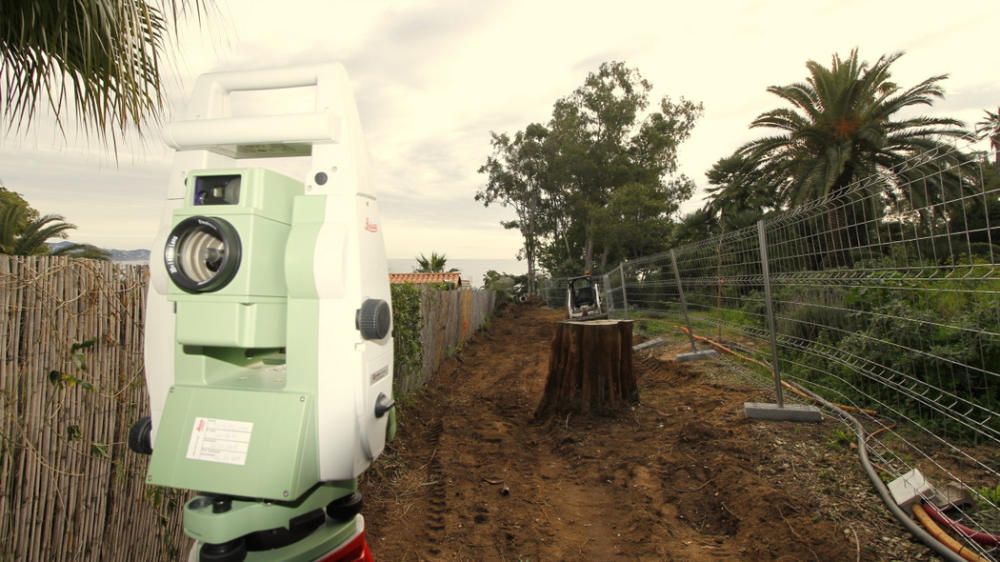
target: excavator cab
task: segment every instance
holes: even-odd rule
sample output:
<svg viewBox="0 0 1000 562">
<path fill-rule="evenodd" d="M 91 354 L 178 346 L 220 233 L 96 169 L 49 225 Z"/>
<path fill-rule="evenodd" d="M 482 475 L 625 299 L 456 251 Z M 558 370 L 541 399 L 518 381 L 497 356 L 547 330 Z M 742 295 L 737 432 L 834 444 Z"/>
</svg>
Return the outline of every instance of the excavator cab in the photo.
<svg viewBox="0 0 1000 562">
<path fill-rule="evenodd" d="M 591 320 L 607 318 L 607 313 L 604 309 L 601 301 L 599 284 L 590 276 L 581 276 L 570 279 L 567 288 L 567 302 L 568 316 L 570 320 Z"/>
</svg>

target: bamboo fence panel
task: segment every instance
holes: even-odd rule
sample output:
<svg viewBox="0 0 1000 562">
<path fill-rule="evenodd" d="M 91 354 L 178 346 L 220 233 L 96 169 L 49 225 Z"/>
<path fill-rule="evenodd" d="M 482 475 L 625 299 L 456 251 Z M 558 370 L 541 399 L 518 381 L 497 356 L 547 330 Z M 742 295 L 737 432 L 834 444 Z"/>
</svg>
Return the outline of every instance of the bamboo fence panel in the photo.
<svg viewBox="0 0 1000 562">
<path fill-rule="evenodd" d="M 142 366 L 143 327 L 147 268 L 59 257 L 0 257 L 0 454 L 0 560 L 53 561 L 99 560 L 112 562 L 178 560 L 191 543 L 182 533 L 182 492 L 145 486 L 147 458 L 127 450 L 126 442 L 129 426 L 149 411 Z"/>
</svg>

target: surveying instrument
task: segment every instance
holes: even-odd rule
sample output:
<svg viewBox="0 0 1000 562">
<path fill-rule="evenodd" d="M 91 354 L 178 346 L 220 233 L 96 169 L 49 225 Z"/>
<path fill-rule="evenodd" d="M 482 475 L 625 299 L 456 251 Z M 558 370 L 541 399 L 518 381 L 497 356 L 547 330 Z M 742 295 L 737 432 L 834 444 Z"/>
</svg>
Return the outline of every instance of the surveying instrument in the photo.
<svg viewBox="0 0 1000 562">
<path fill-rule="evenodd" d="M 184 505 L 184 531 L 197 542 L 188 559 L 199 562 L 277 561 L 296 562 L 370 561 L 356 479 L 381 453 L 395 429 L 390 294 L 381 223 L 358 112 L 345 71 L 340 64 L 202 75 L 196 82 L 187 110 L 164 130 L 165 141 L 176 150 L 167 191 L 167 204 L 151 254 L 145 326 L 145 372 L 152 414 L 131 427 L 128 446 L 151 456 L 146 482 L 151 485 L 194 490 L 198 494 Z M 277 113 L 269 103 L 270 115 L 233 113 L 243 100 L 254 95 L 281 101 L 308 100 L 304 107 Z"/>
</svg>

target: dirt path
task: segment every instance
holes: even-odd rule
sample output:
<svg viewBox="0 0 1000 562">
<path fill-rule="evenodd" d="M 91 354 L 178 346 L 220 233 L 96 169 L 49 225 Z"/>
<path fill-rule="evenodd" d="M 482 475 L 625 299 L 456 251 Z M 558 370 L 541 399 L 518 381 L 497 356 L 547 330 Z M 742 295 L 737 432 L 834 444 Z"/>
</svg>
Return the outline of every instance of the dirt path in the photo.
<svg viewBox="0 0 1000 562">
<path fill-rule="evenodd" d="M 714 380 L 694 368 L 646 355 L 636 357 L 642 404 L 616 419 L 564 419 L 538 424 L 531 417 L 543 389 L 552 325 L 561 313 L 521 306 L 496 319 L 492 328 L 469 344 L 457 359 L 450 360 L 419 396 L 401 405 L 400 438 L 363 483 L 370 542 L 380 562 L 427 560 L 770 560 L 899 560 L 929 559 L 924 548 L 911 544 L 874 503 L 848 451 L 831 451 L 822 441 L 836 422 L 810 426 L 752 423 L 742 416 L 741 407 L 756 391 L 738 383 Z M 822 470 L 834 470 L 830 483 L 814 476 Z"/>
</svg>

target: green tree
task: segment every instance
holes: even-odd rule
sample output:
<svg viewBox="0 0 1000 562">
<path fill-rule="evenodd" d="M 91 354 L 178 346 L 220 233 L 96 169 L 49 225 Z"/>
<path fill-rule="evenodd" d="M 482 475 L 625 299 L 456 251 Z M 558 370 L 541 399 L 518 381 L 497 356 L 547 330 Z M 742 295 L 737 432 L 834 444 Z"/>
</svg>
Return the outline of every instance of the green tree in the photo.
<svg viewBox="0 0 1000 562">
<path fill-rule="evenodd" d="M 678 202 L 691 195 L 692 181 L 677 174 L 677 147 L 687 139 L 701 111 L 701 105 L 682 99 L 675 103 L 665 96 L 653 104 L 650 99 L 651 85 L 637 70 L 619 62 L 606 62 L 588 76 L 583 85 L 567 96 L 556 101 L 548 124 L 532 124 L 512 135 L 493 134 L 493 153 L 480 171 L 487 174 L 487 184 L 476 197 L 487 204 L 497 201 L 513 206 L 519 217 L 504 226 L 519 228 L 526 241 L 525 257 L 530 253 L 529 271 L 535 275 L 535 259 L 552 274 L 580 273 L 642 251 L 651 243 L 641 230 L 656 236 L 668 231 Z M 641 225 L 624 222 L 628 217 L 641 217 Z"/>
<path fill-rule="evenodd" d="M 201 18 L 208 0 L 81 0 L 70 2 L 27 0 L 4 0 L 0 23 L 0 81 L 2 94 L 0 116 L 9 128 L 21 129 L 29 125 L 39 106 L 48 104 L 62 129 L 67 108 L 72 107 L 78 125 L 114 142 L 127 127 L 135 126 L 141 134 L 146 120 L 160 120 L 165 91 L 161 75 L 167 36 L 176 32 L 179 17 L 192 12 Z"/>
<path fill-rule="evenodd" d="M 708 209 L 702 208 L 691 212 L 683 216 L 677 224 L 675 224 L 670 238 L 670 246 L 677 246 L 705 239 L 719 233 L 720 227 L 717 217 L 712 214 Z"/>
<path fill-rule="evenodd" d="M 475 196 L 475 201 L 482 201 L 486 207 L 495 202 L 515 210 L 516 220 L 501 222 L 505 229 L 519 229 L 524 240 L 522 252 L 528 267 L 527 282 L 529 295 L 536 292 L 536 272 L 537 254 L 545 229 L 544 221 L 550 206 L 550 198 L 546 193 L 551 191 L 546 183 L 549 177 L 548 170 L 549 160 L 545 154 L 547 131 L 544 126 L 534 123 L 512 135 L 491 133 L 491 142 L 493 153 L 478 172 L 487 175 L 487 183 Z"/>
<path fill-rule="evenodd" d="M 735 153 L 716 162 L 706 174 L 710 186 L 706 189 L 708 201 L 702 210 L 713 219 L 713 223 L 723 230 L 734 230 L 753 224 L 768 212 L 777 208 L 779 201 L 776 191 L 776 182 L 742 155 Z"/>
<path fill-rule="evenodd" d="M 991 148 L 994 152 L 994 164 L 1000 171 L 1000 107 L 998 107 L 997 112 L 992 112 L 985 110 L 985 115 L 983 119 L 976 123 L 975 131 L 979 139 L 989 139 Z"/>
<path fill-rule="evenodd" d="M 447 259 L 444 253 L 439 255 L 435 252 L 432 252 L 430 257 L 427 257 L 423 254 L 416 258 L 419 267 L 414 272 L 423 273 L 437 273 L 444 272 L 445 270 Z"/>
<path fill-rule="evenodd" d="M 550 137 L 560 148 L 552 151 L 562 160 L 555 167 L 561 177 L 555 182 L 572 224 L 569 229 L 582 233 L 582 270 L 593 271 L 595 255 L 600 255 L 600 263 L 607 263 L 609 259 L 612 247 L 599 238 L 599 223 L 615 191 L 628 184 L 642 184 L 664 190 L 678 186 L 686 186 L 688 182 L 671 183 L 670 178 L 677 170 L 677 148 L 689 136 L 702 109 L 701 105 L 682 99 L 675 103 L 665 96 L 655 105 L 657 111 L 647 112 L 652 85 L 634 68 L 630 68 L 621 62 L 602 63 L 597 71 L 589 74 L 584 83 L 569 96 L 557 101 L 549 127 Z"/>
<path fill-rule="evenodd" d="M 62 255 L 100 259 L 108 259 L 108 253 L 91 245 L 71 243 L 65 243 L 53 249 L 47 242 L 53 238 L 65 239 L 67 231 L 77 228 L 76 226 L 65 222 L 63 216 L 51 214 L 29 219 L 31 209 L 15 204 L 0 206 L 0 254 L 25 256 L 40 255 Z"/>
<path fill-rule="evenodd" d="M 16 224 L 5 221 L 0 228 L 8 227 L 17 229 L 19 231 L 23 230 L 27 227 L 28 223 L 39 218 L 39 214 L 19 193 L 6 189 L 0 181 L 0 210 L 5 210 L 11 207 L 18 207 L 24 209 L 23 213 L 18 214 L 16 218 L 11 220 L 18 220 Z"/>
<path fill-rule="evenodd" d="M 676 183 L 668 185 L 659 184 L 630 183 L 621 186 L 612 193 L 606 205 L 595 212 L 595 236 L 605 248 L 598 269 L 603 272 L 609 265 L 605 260 L 612 254 L 618 259 L 630 259 L 667 250 L 670 235 L 673 229 L 672 215 L 676 212 L 681 202 L 692 196 L 694 188 L 694 183 L 684 176 Z"/>
</svg>

